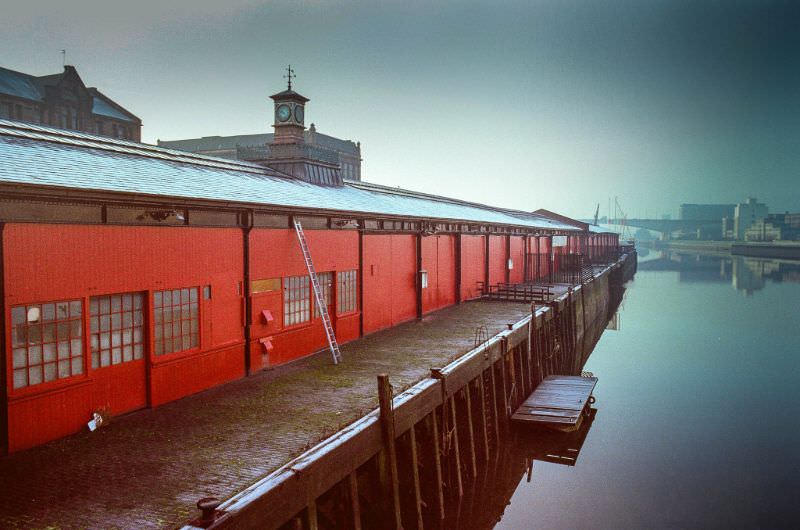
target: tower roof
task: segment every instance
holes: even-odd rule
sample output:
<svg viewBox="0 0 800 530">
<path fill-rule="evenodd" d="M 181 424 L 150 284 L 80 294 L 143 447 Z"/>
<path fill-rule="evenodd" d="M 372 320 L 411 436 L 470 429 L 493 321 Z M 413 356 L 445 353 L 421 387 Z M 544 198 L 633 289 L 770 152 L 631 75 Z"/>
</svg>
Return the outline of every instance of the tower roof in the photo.
<svg viewBox="0 0 800 530">
<path fill-rule="evenodd" d="M 270 96 L 273 100 L 291 100 L 296 101 L 301 103 L 305 103 L 309 101 L 309 99 L 290 89 L 278 93 Z"/>
</svg>

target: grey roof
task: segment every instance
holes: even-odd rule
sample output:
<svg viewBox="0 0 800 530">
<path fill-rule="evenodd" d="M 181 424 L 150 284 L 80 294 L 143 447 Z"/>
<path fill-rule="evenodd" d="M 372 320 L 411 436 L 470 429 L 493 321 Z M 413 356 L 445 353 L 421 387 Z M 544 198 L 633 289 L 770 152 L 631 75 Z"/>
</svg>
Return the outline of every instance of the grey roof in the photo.
<svg viewBox="0 0 800 530">
<path fill-rule="evenodd" d="M 35 100 L 39 101 L 43 98 L 35 77 L 8 69 L 0 67 L 0 93 L 6 94 L 26 99 Z"/>
<path fill-rule="evenodd" d="M 138 118 L 121 107 L 95 88 L 88 88 L 89 92 L 91 93 L 93 98 L 92 103 L 92 113 L 98 115 L 110 117 L 126 121 L 137 121 Z"/>
<path fill-rule="evenodd" d="M 38 102 L 44 102 L 45 92 L 45 86 L 55 85 L 63 78 L 63 73 L 44 76 L 34 76 L 0 67 L 0 93 L 14 96 Z M 134 123 L 138 121 L 137 117 L 114 102 L 95 88 L 87 88 L 92 97 L 92 113 Z"/>
<path fill-rule="evenodd" d="M 179 140 L 167 141 L 158 140 L 158 146 L 192 152 L 222 150 L 234 150 L 238 147 L 248 147 L 265 145 L 271 142 L 273 137 L 271 133 L 264 134 L 254 134 L 227 136 L 212 136 L 199 138 Z"/>
<path fill-rule="evenodd" d="M 575 230 L 575 228 L 526 212 L 503 209 L 388 187 L 347 181 L 343 187 L 323 187 L 290 178 L 257 164 L 192 154 L 121 140 L 4 120 L 0 120 L 0 184 L 22 184 L 68 189 L 104 191 L 147 196 L 233 202 L 278 207 L 321 209 L 345 212 L 500 224 L 559 230 Z"/>
<path fill-rule="evenodd" d="M 260 149 L 272 142 L 274 134 L 270 133 L 253 134 L 226 136 L 213 136 L 190 139 L 166 141 L 158 140 L 158 146 L 193 152 L 202 152 L 222 150 L 234 150 L 238 147 L 250 148 L 255 147 Z M 315 131 L 313 144 L 326 148 L 358 156 L 359 152 L 357 145 L 352 141 L 339 139 Z M 311 144 L 310 131 L 305 131 L 306 142 Z"/>
</svg>

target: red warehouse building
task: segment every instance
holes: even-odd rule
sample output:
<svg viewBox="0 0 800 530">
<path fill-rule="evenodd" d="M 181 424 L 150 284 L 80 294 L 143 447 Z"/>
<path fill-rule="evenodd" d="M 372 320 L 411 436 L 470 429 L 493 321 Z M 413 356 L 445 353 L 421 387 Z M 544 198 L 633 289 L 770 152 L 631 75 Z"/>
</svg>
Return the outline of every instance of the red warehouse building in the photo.
<svg viewBox="0 0 800 530">
<path fill-rule="evenodd" d="M 343 343 L 480 295 L 485 283 L 517 282 L 548 274 L 537 254 L 551 254 L 553 236 L 588 243 L 591 232 L 546 216 L 497 208 L 342 179 L 336 167 L 314 158 L 302 143 L 302 114 L 295 109 L 307 100 L 287 91 L 276 96 L 276 160 L 253 163 L 214 158 L 65 130 L 0 120 L 0 237 L 3 316 L 2 385 L 0 401 L 0 439 L 5 452 L 21 450 L 80 430 L 97 410 L 117 414 L 160 404 L 326 348 L 326 338 L 292 222 L 302 222 L 338 341 Z M 281 133 L 282 105 L 288 105 L 292 121 Z"/>
</svg>

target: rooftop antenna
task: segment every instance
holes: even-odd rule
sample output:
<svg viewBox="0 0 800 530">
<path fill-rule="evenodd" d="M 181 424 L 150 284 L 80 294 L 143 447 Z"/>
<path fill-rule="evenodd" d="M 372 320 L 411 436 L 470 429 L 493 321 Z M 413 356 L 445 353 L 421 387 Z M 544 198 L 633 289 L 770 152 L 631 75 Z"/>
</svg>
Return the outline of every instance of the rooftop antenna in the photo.
<svg viewBox="0 0 800 530">
<path fill-rule="evenodd" d="M 62 48 L 60 52 L 62 56 L 62 67 L 65 67 L 66 65 L 66 50 Z"/>
<path fill-rule="evenodd" d="M 292 89 L 292 78 L 295 77 L 296 79 L 296 75 L 291 67 L 290 63 L 287 68 L 287 74 L 283 76 L 284 78 L 288 79 L 288 90 L 291 91 Z"/>
</svg>

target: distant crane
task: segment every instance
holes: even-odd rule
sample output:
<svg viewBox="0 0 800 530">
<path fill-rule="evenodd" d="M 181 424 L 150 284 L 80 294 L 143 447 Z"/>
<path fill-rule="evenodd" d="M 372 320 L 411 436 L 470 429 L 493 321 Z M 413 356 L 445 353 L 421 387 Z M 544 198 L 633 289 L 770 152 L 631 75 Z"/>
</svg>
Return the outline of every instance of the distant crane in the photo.
<svg viewBox="0 0 800 530">
<path fill-rule="evenodd" d="M 596 212 L 595 210 L 594 219 L 594 225 L 598 225 L 600 203 L 597 203 Z"/>
<path fill-rule="evenodd" d="M 616 224 L 621 225 L 621 238 L 624 239 L 631 240 L 632 238 L 629 227 L 627 225 L 627 215 L 620 206 L 617 195 L 614 198 L 614 205 L 615 213 L 614 217 Z"/>
</svg>

